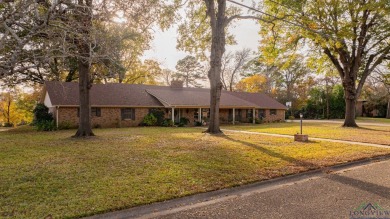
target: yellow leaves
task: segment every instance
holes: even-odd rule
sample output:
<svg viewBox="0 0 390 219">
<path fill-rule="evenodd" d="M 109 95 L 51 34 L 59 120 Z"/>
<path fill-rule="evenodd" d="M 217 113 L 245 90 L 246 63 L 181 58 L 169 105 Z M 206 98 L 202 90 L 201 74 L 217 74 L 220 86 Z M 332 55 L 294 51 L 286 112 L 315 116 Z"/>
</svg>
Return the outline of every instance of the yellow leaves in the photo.
<svg viewBox="0 0 390 219">
<path fill-rule="evenodd" d="M 266 77 L 262 75 L 254 75 L 243 79 L 237 83 L 236 88 L 237 90 L 242 91 L 255 93 L 262 92 L 264 88 L 264 85 L 267 81 Z"/>
<path fill-rule="evenodd" d="M 16 125 L 23 122 L 28 123 L 32 122 L 33 118 L 32 106 L 30 102 L 35 103 L 33 95 L 23 94 L 17 96 L 10 92 L 5 93 L 0 93 L 0 125 L 3 123 L 10 123 Z"/>
<path fill-rule="evenodd" d="M 343 46 L 338 40 L 335 44 L 335 47 L 338 49 L 343 47 Z"/>
<path fill-rule="evenodd" d="M 313 30 L 314 30 L 318 29 L 318 25 L 316 23 L 312 22 L 308 24 L 308 27 Z"/>
</svg>

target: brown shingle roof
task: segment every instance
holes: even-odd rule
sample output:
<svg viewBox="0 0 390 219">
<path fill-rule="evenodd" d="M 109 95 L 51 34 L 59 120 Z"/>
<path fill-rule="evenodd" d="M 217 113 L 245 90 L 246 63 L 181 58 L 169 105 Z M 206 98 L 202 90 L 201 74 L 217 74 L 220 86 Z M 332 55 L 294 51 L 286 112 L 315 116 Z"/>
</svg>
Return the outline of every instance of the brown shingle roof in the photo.
<svg viewBox="0 0 390 219">
<path fill-rule="evenodd" d="M 210 90 L 199 88 L 173 88 L 165 86 L 142 85 L 128 84 L 94 84 L 91 89 L 90 93 L 92 106 L 112 106 L 143 107 L 208 107 L 210 103 Z M 222 91 L 220 107 L 225 108 L 237 107 L 244 108 L 259 108 L 282 109 L 286 109 L 286 107 L 264 94 L 237 92 L 232 92 Z M 78 106 L 79 102 L 78 83 L 68 82 L 46 82 L 45 85 L 53 106 Z"/>
<path fill-rule="evenodd" d="M 183 107 L 188 106 L 201 107 L 208 107 L 210 103 L 210 89 L 192 88 L 173 89 L 169 87 L 155 87 L 149 88 L 146 91 L 158 99 L 166 106 L 174 106 Z M 240 98 L 238 98 L 227 93 L 223 93 L 221 96 L 220 108 L 237 107 L 243 107 L 254 108 L 256 105 Z"/>
<path fill-rule="evenodd" d="M 134 106 L 157 107 L 161 107 L 163 106 L 157 99 L 150 95 L 145 91 L 146 85 L 113 84 L 93 84 L 93 85 L 90 91 L 91 105 L 94 106 Z M 79 94 L 78 83 L 68 82 L 45 82 L 46 89 L 48 93 L 51 100 L 52 105 L 57 106 L 79 106 Z"/>
<path fill-rule="evenodd" d="M 228 93 L 236 97 L 243 99 L 256 105 L 256 108 L 269 109 L 286 109 L 288 108 L 274 99 L 265 94 L 259 93 L 236 92 L 232 92 L 224 91 L 224 93 Z"/>
</svg>

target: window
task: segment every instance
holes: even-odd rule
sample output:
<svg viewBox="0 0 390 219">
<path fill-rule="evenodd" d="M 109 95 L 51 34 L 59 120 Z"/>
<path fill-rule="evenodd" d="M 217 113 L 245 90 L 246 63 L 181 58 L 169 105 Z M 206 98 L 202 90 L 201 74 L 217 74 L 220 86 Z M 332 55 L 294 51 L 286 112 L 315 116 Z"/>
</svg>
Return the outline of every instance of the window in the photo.
<svg viewBox="0 0 390 219">
<path fill-rule="evenodd" d="M 93 107 L 91 109 L 91 116 L 101 117 L 101 108 Z"/>
<path fill-rule="evenodd" d="M 91 109 L 91 116 L 101 117 L 101 108 L 93 107 Z M 80 117 L 80 108 L 77 108 L 77 117 Z"/>
<path fill-rule="evenodd" d="M 259 109 L 258 112 L 258 117 L 259 119 L 264 118 L 266 117 L 265 110 L 263 109 Z"/>
<path fill-rule="evenodd" d="M 275 109 L 271 109 L 270 111 L 270 115 L 277 115 L 277 110 Z"/>
<path fill-rule="evenodd" d="M 121 110 L 121 116 L 122 120 L 135 120 L 135 109 L 131 108 L 124 108 L 122 109 Z"/>
</svg>

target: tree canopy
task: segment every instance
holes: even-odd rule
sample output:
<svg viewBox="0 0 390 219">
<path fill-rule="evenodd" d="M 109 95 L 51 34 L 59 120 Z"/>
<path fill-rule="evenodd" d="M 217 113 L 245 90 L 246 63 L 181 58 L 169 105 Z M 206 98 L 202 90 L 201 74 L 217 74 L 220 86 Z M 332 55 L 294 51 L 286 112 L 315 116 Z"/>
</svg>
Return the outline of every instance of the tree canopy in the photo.
<svg viewBox="0 0 390 219">
<path fill-rule="evenodd" d="M 369 0 L 347 1 L 342 0 L 326 1 L 303 1 L 267 0 L 264 5 L 266 10 L 275 21 L 271 24 L 264 22 L 262 25 L 262 32 L 264 46 L 263 52 L 275 58 L 281 53 L 289 50 L 285 48 L 300 46 L 303 48 L 320 51 L 327 56 L 329 61 L 337 71 L 341 79 L 345 94 L 346 110 L 344 126 L 357 126 L 355 122 L 355 104 L 357 99 L 361 93 L 363 86 L 368 76 L 373 72 L 375 68 L 385 60 L 390 58 L 389 54 L 390 48 L 390 3 L 386 0 Z"/>
</svg>

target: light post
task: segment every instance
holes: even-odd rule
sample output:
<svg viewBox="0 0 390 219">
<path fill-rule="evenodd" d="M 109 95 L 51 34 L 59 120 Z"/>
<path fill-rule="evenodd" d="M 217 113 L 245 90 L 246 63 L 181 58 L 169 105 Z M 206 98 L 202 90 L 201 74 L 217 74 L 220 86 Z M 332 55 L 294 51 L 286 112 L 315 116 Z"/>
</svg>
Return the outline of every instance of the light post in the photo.
<svg viewBox="0 0 390 219">
<path fill-rule="evenodd" d="M 302 129 L 303 118 L 303 114 L 301 112 L 300 114 L 300 134 L 302 135 L 303 134 Z"/>
<path fill-rule="evenodd" d="M 308 142 L 308 135 L 303 135 L 303 114 L 301 113 L 299 114 L 300 118 L 300 134 L 298 134 L 298 133 L 294 135 L 294 141 L 304 142 Z"/>
</svg>

